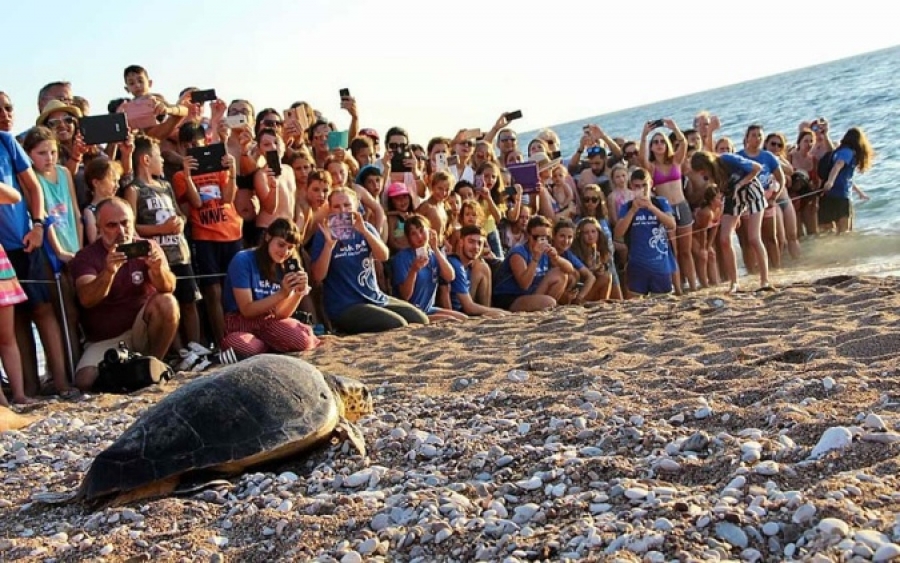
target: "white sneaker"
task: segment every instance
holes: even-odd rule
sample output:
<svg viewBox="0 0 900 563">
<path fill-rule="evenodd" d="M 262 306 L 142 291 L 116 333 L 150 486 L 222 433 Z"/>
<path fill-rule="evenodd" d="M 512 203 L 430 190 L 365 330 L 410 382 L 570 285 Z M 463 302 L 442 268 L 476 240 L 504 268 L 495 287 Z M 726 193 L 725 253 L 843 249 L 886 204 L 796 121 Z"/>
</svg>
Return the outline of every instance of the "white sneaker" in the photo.
<svg viewBox="0 0 900 563">
<path fill-rule="evenodd" d="M 188 371 L 196 364 L 200 361 L 200 357 L 193 352 L 182 349 L 179 352 L 183 359 L 176 367 L 176 371 Z"/>
<path fill-rule="evenodd" d="M 206 356 L 212 354 L 212 351 L 198 343 L 191 341 L 187 346 L 189 350 L 193 352 L 199 356 Z"/>
<path fill-rule="evenodd" d="M 191 368 L 191 372 L 201 372 L 213 364 L 208 358 L 202 358 L 198 363 Z"/>
<path fill-rule="evenodd" d="M 233 364 L 238 363 L 239 359 L 236 354 L 232 347 L 227 349 L 219 352 L 219 353 L 214 355 L 213 358 L 216 363 L 223 365 Z"/>
</svg>

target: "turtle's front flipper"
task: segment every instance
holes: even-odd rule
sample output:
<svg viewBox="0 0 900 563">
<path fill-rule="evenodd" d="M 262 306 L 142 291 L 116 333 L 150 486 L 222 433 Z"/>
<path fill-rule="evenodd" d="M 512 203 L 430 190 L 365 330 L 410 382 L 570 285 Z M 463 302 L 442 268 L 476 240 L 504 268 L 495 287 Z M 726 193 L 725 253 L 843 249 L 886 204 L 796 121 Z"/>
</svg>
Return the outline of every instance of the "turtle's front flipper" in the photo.
<svg viewBox="0 0 900 563">
<path fill-rule="evenodd" d="M 359 427 L 355 424 L 342 417 L 341 417 L 333 432 L 334 437 L 338 443 L 348 439 L 353 446 L 362 456 L 366 457 L 366 447 L 364 438 L 362 432 Z"/>
<path fill-rule="evenodd" d="M 77 500 L 78 494 L 77 492 L 69 492 L 61 493 L 47 492 L 35 493 L 31 495 L 30 500 L 35 503 L 42 504 L 48 504 L 53 505 L 66 504 Z"/>
</svg>

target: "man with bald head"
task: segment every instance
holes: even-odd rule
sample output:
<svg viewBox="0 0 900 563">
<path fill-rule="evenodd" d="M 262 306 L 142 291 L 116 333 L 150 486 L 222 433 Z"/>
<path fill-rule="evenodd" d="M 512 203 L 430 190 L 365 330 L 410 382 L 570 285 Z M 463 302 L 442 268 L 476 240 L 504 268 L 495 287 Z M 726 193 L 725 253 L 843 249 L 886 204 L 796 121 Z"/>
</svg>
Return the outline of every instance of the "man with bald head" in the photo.
<svg viewBox="0 0 900 563">
<path fill-rule="evenodd" d="M 154 240 L 143 240 L 149 247 L 149 252 L 141 257 L 140 252 L 125 252 L 123 246 L 143 239 L 136 239 L 134 233 L 134 215 L 131 207 L 125 200 L 114 197 L 98 203 L 96 214 L 99 235 L 96 241 L 79 251 L 69 265 L 75 284 L 77 297 L 84 310 L 80 318 L 87 340 L 83 355 L 76 369 L 75 385 L 83 391 L 90 390 L 97 378 L 97 367 L 108 349 L 117 347 L 120 341 L 125 343 L 130 351 L 154 356 L 162 360 L 170 347 L 179 323 L 179 309 L 173 294 L 176 280 L 168 265 L 164 252 Z"/>
</svg>

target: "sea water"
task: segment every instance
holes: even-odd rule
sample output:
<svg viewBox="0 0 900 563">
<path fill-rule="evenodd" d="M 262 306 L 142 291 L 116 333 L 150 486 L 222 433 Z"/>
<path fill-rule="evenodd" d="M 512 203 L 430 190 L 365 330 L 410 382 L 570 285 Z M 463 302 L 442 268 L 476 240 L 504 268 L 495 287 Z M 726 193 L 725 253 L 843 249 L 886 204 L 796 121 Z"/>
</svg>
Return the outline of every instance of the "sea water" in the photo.
<svg viewBox="0 0 900 563">
<path fill-rule="evenodd" d="M 796 142 L 799 123 L 821 117 L 828 119 L 831 139 L 837 144 L 847 129 L 854 126 L 862 128 L 876 152 L 873 167 L 865 174 L 856 173 L 854 181 L 871 199 L 865 203 L 855 199 L 854 232 L 847 235 L 814 237 L 802 241 L 802 256 L 799 261 L 783 260 L 784 268 L 772 276 L 775 281 L 785 282 L 838 273 L 874 275 L 900 274 L 900 139 L 900 46 L 845 59 L 603 115 L 590 117 L 550 127 L 560 136 L 563 158 L 570 158 L 579 143 L 584 123 L 597 123 L 610 136 L 638 140 L 645 121 L 671 117 L 683 129 L 690 128 L 697 112 L 707 110 L 719 117 L 723 125 L 717 136 L 728 135 L 740 150 L 746 127 L 753 123 L 761 124 L 766 132 L 783 132 L 791 145 Z M 523 152 L 537 131 L 520 134 L 519 146 Z"/>
</svg>

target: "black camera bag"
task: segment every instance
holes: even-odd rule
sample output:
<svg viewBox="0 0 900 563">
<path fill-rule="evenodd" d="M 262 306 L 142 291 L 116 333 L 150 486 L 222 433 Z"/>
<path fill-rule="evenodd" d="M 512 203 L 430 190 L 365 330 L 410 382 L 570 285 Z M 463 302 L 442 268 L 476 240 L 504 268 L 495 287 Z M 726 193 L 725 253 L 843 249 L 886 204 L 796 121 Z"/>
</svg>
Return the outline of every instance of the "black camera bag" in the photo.
<svg viewBox="0 0 900 563">
<path fill-rule="evenodd" d="M 105 359 L 98 366 L 98 377 L 94 386 L 94 391 L 107 393 L 126 394 L 156 384 L 170 380 L 173 375 L 172 368 L 155 357 L 135 354 L 130 354 L 126 361 L 110 362 Z"/>
</svg>

